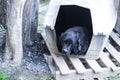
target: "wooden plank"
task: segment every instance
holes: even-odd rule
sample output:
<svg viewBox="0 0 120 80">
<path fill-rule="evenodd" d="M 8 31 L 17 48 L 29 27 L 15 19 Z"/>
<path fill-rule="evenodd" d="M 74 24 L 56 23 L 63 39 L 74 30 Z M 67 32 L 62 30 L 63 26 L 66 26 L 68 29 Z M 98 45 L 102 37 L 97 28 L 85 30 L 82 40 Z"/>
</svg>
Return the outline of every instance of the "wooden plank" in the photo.
<svg viewBox="0 0 120 80">
<path fill-rule="evenodd" d="M 112 45 L 108 42 L 105 47 L 106 47 L 106 48 L 115 59 L 120 63 L 120 53 L 118 52 L 117 51 Z"/>
<path fill-rule="evenodd" d="M 98 80 L 106 80 L 103 78 L 98 78 Z"/>
<path fill-rule="evenodd" d="M 112 71 L 116 71 L 120 70 L 120 68 L 115 66 L 114 64 L 109 58 L 106 54 L 107 53 L 102 53 L 102 55 L 100 55 L 100 57 L 103 62 L 108 68 L 112 69 Z"/>
<path fill-rule="evenodd" d="M 95 80 L 91 77 L 87 78 L 83 79 L 85 80 Z"/>
<path fill-rule="evenodd" d="M 120 46 L 120 39 L 115 32 L 112 31 L 110 35 L 115 42 Z"/>
<path fill-rule="evenodd" d="M 56 42 L 55 37 L 53 30 L 52 30 L 48 27 L 46 27 L 45 30 L 46 36 L 45 34 L 46 38 L 46 42 L 50 52 L 51 52 L 51 56 L 53 54 L 58 54 L 59 53 Z"/>
<path fill-rule="evenodd" d="M 95 73 L 99 73 L 104 71 L 103 70 L 97 62 L 96 60 L 88 60 L 86 59 L 87 62 Z"/>
<path fill-rule="evenodd" d="M 63 58 L 64 57 L 59 56 L 58 58 L 55 54 L 54 56 L 54 60 L 56 63 L 56 64 L 60 70 L 61 74 L 63 74 L 63 75 L 71 73 L 71 72 L 68 66 Z"/>
<path fill-rule="evenodd" d="M 75 68 L 77 72 L 77 73 L 82 74 L 87 72 L 87 71 L 82 63 L 79 59 L 80 58 L 75 58 L 69 57 L 70 60 Z"/>
</svg>

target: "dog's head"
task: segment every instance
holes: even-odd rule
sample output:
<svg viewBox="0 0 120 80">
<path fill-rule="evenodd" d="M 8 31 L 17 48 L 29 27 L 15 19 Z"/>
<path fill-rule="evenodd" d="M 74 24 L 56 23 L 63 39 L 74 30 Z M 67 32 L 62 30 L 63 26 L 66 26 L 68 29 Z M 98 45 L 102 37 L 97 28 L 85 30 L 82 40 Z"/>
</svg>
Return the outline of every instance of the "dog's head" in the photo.
<svg viewBox="0 0 120 80">
<path fill-rule="evenodd" d="M 72 33 L 67 32 L 66 33 L 62 33 L 60 37 L 59 38 L 60 43 L 62 47 L 62 49 L 61 50 L 63 54 L 65 54 L 69 55 L 70 54 L 72 49 L 76 46 L 78 41 L 76 35 L 75 34 L 71 32 Z"/>
</svg>

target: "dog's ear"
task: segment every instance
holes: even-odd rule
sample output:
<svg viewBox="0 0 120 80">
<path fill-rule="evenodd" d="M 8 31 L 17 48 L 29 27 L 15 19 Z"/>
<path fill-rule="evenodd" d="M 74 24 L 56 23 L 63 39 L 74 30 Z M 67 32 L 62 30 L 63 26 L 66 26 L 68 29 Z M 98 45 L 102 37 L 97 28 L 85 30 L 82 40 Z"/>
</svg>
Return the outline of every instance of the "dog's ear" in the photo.
<svg viewBox="0 0 120 80">
<path fill-rule="evenodd" d="M 76 37 L 78 40 L 79 41 L 80 36 L 78 32 L 76 32 Z"/>
<path fill-rule="evenodd" d="M 87 43 L 85 44 L 84 45 L 81 52 L 85 54 L 87 51 L 89 47 L 89 44 Z"/>
<path fill-rule="evenodd" d="M 78 48 L 76 48 L 80 51 L 82 47 L 81 46 L 81 40 L 78 32 L 76 32 L 76 36 Z"/>
<path fill-rule="evenodd" d="M 81 44 L 81 40 L 79 38 L 78 41 L 78 50 L 80 51 L 82 48 Z"/>
</svg>

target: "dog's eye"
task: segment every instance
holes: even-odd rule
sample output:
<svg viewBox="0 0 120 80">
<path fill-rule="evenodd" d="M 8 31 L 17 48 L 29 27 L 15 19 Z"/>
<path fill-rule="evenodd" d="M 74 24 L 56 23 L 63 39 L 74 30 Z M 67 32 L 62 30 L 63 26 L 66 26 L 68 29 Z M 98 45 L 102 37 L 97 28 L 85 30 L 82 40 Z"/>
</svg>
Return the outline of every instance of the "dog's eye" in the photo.
<svg viewBox="0 0 120 80">
<path fill-rule="evenodd" d="M 72 44 L 71 40 L 67 40 L 66 42 L 65 40 L 65 44 Z"/>
</svg>

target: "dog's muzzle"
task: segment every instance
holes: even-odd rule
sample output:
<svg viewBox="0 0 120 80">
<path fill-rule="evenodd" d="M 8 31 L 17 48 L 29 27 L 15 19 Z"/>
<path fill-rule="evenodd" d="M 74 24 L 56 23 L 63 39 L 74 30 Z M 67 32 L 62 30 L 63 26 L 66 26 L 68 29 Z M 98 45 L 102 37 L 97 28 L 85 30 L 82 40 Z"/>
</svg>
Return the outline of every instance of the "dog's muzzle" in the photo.
<svg viewBox="0 0 120 80">
<path fill-rule="evenodd" d="M 69 50 L 65 49 L 64 50 L 63 48 L 62 53 L 68 55 L 71 53 Z"/>
</svg>

